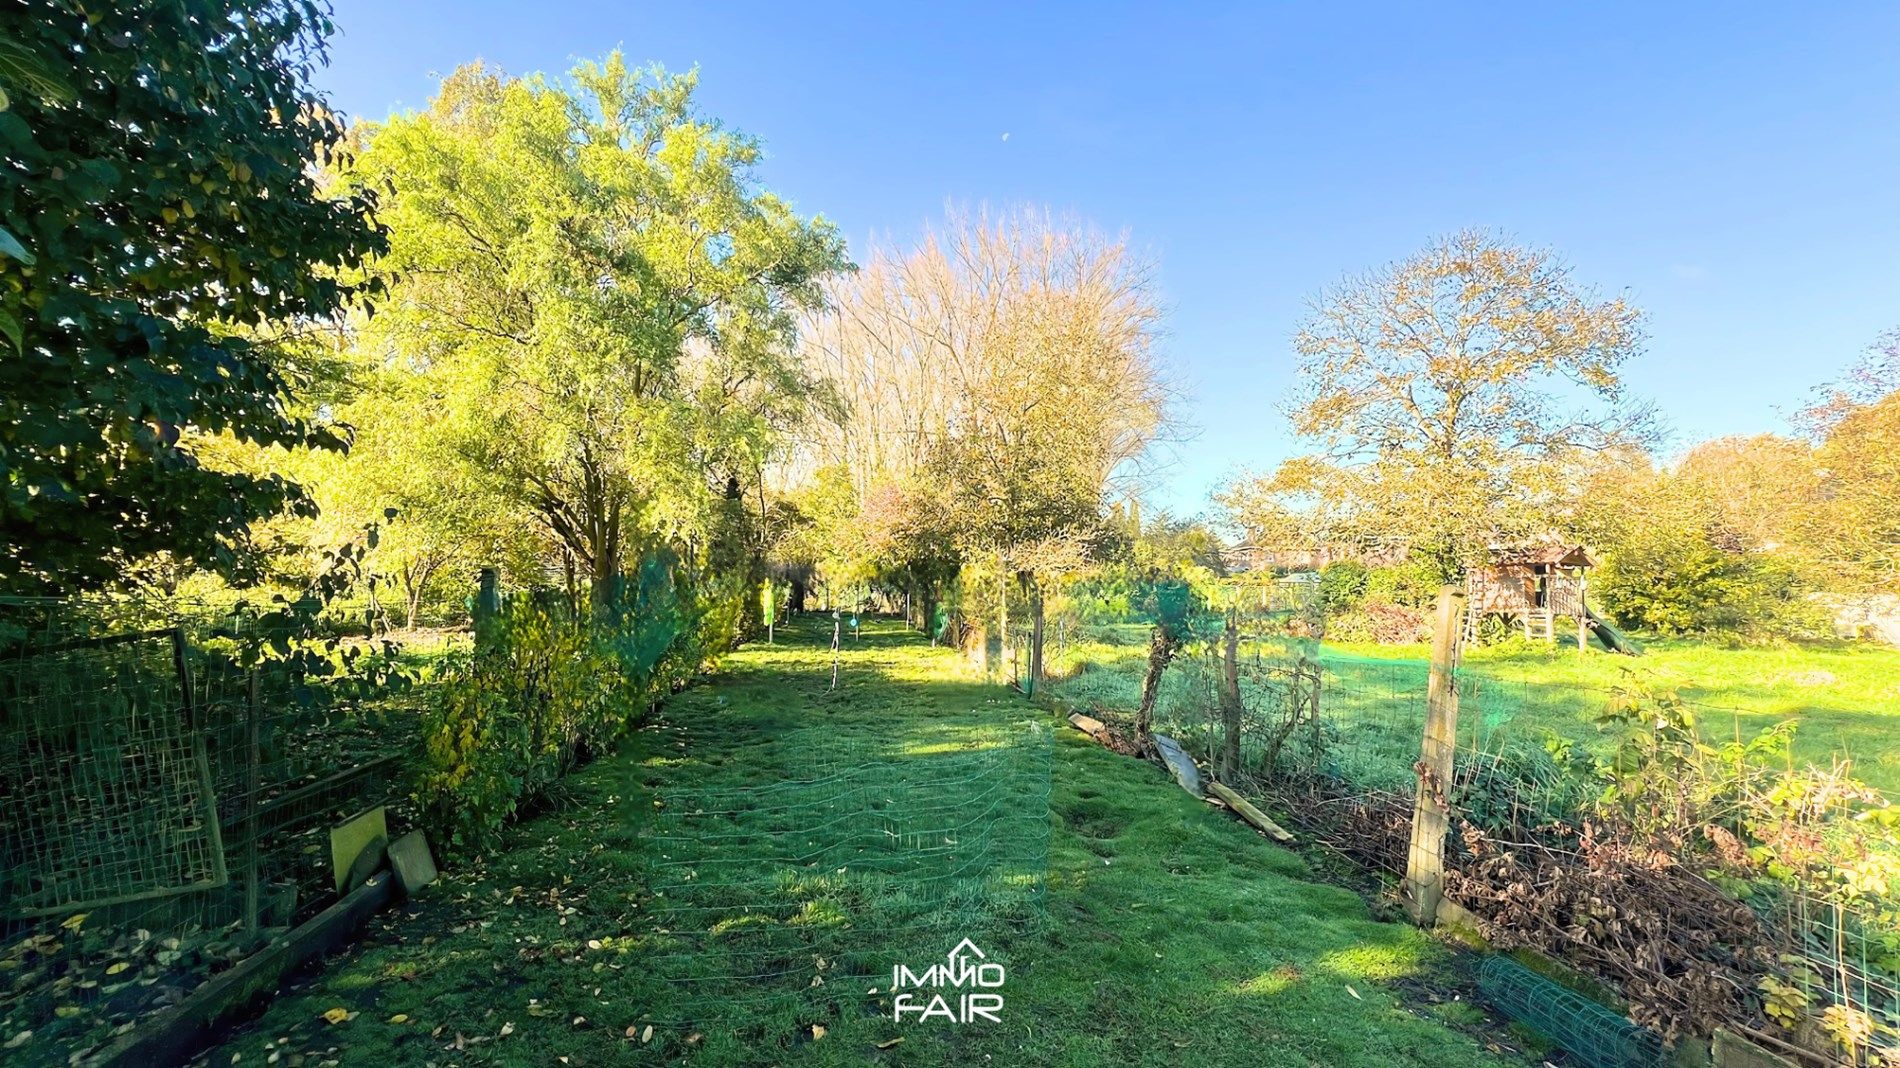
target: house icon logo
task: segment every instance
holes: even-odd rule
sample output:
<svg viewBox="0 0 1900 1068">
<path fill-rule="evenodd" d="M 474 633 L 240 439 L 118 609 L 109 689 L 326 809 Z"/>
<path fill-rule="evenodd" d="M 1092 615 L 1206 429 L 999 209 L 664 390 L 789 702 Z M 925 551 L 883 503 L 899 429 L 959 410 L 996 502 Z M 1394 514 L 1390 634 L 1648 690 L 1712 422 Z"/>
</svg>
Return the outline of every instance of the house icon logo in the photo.
<svg viewBox="0 0 1900 1068">
<path fill-rule="evenodd" d="M 892 972 L 893 1020 L 902 1023 L 908 1017 L 918 1022 L 941 1019 L 960 1024 L 981 1020 L 999 1022 L 1004 1000 L 1000 990 L 1006 980 L 1006 970 L 1002 964 L 988 960 L 988 955 L 969 938 L 964 938 L 939 961 L 918 972 L 904 965 L 895 965 Z"/>
</svg>

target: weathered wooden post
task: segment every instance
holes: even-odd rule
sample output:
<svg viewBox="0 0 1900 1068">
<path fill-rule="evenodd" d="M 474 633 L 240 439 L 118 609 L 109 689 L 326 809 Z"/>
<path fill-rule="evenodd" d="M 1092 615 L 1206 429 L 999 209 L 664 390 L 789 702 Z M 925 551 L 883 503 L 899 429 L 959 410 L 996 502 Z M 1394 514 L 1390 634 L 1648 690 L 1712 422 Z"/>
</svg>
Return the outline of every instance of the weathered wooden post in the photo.
<svg viewBox="0 0 1900 1068">
<path fill-rule="evenodd" d="M 1324 731 L 1322 717 L 1323 670 L 1316 659 L 1309 659 L 1303 651 L 1298 662 L 1295 686 L 1302 678 L 1310 682 L 1310 730 L 1312 761 L 1311 773 L 1316 776 L 1320 773 L 1324 748 Z"/>
<path fill-rule="evenodd" d="M 840 646 L 842 619 L 841 613 L 835 608 L 832 613 L 834 624 L 834 631 L 831 643 L 831 650 L 833 658 L 829 690 L 835 690 L 838 682 L 841 655 Z"/>
<path fill-rule="evenodd" d="M 1446 583 L 1438 594 L 1428 689 L 1428 705 L 1420 759 L 1415 766 L 1418 781 L 1405 884 L 1406 908 L 1416 923 L 1427 927 L 1434 923 L 1443 891 L 1443 853 L 1449 829 L 1449 793 L 1453 782 L 1458 703 L 1456 672 L 1460 643 L 1460 625 L 1465 599 L 1463 588 Z"/>
<path fill-rule="evenodd" d="M 1580 655 L 1587 653 L 1588 630 L 1587 618 L 1588 614 L 1586 595 L 1586 571 L 1580 567 L 1577 571 L 1577 601 L 1576 605 L 1577 623 L 1577 647 Z"/>
</svg>

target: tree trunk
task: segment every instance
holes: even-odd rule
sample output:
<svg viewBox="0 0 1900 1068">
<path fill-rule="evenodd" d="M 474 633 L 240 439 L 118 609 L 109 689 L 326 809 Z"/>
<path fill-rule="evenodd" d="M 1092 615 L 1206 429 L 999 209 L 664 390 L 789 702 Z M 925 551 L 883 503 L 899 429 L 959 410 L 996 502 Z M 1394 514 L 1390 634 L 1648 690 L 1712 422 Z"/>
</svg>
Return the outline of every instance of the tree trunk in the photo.
<svg viewBox="0 0 1900 1068">
<path fill-rule="evenodd" d="M 1239 632 L 1236 619 L 1231 614 L 1227 621 L 1222 647 L 1222 674 L 1219 698 L 1220 712 L 1223 725 L 1223 744 L 1217 768 L 1217 778 L 1229 783 L 1236 782 L 1240 768 L 1240 751 L 1243 708 L 1238 683 L 1238 650 Z"/>
<path fill-rule="evenodd" d="M 422 584 L 416 579 L 413 567 L 402 568 L 401 578 L 405 597 L 405 629 L 413 632 L 416 626 L 419 610 L 420 592 Z"/>
<path fill-rule="evenodd" d="M 1140 746 L 1146 751 L 1152 750 L 1152 722 L 1162 676 L 1177 652 L 1178 641 L 1165 626 L 1157 625 L 1153 631 L 1147 668 L 1136 718 L 1135 731 Z"/>
</svg>

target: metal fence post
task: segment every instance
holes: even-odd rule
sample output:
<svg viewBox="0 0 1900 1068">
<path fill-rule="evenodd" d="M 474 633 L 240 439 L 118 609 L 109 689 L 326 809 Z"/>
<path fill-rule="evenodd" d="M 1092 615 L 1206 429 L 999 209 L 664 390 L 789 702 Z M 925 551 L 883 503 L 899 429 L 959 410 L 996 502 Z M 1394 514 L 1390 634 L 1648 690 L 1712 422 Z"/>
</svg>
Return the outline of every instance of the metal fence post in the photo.
<svg viewBox="0 0 1900 1068">
<path fill-rule="evenodd" d="M 260 836 L 258 810 L 260 786 L 261 734 L 260 726 L 261 696 L 259 670 L 253 665 L 248 674 L 246 705 L 246 741 L 244 818 L 245 852 L 244 899 L 244 931 L 252 935 L 259 929 L 260 866 L 259 862 Z"/>
<path fill-rule="evenodd" d="M 1414 769 L 1418 782 L 1405 884 L 1407 911 L 1420 926 L 1433 925 L 1443 893 L 1443 852 L 1449 828 L 1449 794 L 1453 781 L 1458 699 L 1456 675 L 1461 619 L 1465 598 L 1463 588 L 1450 584 L 1440 587 L 1435 620 L 1426 717 L 1420 758 Z"/>
<path fill-rule="evenodd" d="M 501 611 L 501 597 L 498 568 L 490 566 L 480 569 L 472 622 L 478 648 L 484 648 L 489 644 L 494 627 Z"/>
</svg>

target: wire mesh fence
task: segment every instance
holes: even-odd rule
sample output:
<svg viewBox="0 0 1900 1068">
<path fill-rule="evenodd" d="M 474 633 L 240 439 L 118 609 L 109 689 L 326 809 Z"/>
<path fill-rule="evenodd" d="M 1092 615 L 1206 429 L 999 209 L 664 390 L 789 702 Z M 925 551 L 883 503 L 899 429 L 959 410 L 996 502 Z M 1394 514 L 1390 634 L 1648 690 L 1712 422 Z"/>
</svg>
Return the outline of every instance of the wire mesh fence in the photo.
<svg viewBox="0 0 1900 1068">
<path fill-rule="evenodd" d="M 891 1014 L 893 964 L 925 967 L 968 938 L 1004 963 L 1013 935 L 1035 928 L 1043 919 L 1048 846 L 1051 740 L 1047 727 L 1026 722 L 970 748 L 905 749 L 876 744 L 840 745 L 815 729 L 782 740 L 804 754 L 805 776 L 761 788 L 723 790 L 685 789 L 665 793 L 649 845 L 647 916 L 657 938 L 642 958 L 655 1022 L 684 1026 L 722 1024 L 764 1037 L 823 1024 L 839 1013 Z"/>
<path fill-rule="evenodd" d="M 324 680 L 291 661 L 245 657 L 240 650 L 273 640 L 254 611 L 175 602 L 18 600 L 0 606 L 0 1038 L 24 1061 L 65 1060 L 127 1031 L 145 1014 L 175 1003 L 206 979 L 236 964 L 271 937 L 336 898 L 327 833 L 334 822 L 378 803 L 393 802 L 414 717 L 388 702 L 338 701 Z"/>
<path fill-rule="evenodd" d="M 1757 711 L 1671 696 L 1682 722 L 1715 763 L 1734 760 L 1738 782 L 1700 792 L 1694 840 L 1665 846 L 1618 821 L 1615 769 L 1628 760 L 1627 738 L 1664 732 L 1609 714 L 1628 704 L 1629 691 L 1524 675 L 1522 666 L 1466 661 L 1454 671 L 1457 713 L 1442 781 L 1433 769 L 1427 737 L 1430 661 L 1362 655 L 1303 640 L 1296 611 L 1244 611 L 1244 604 L 1206 618 L 1172 655 L 1152 694 L 1152 730 L 1172 736 L 1214 776 L 1245 793 L 1273 798 L 1276 818 L 1401 883 L 1419 878 L 1421 849 L 1438 892 L 1471 909 L 1501 944 L 1540 948 L 1626 991 L 1630 1011 L 1672 1039 L 1692 1022 L 1727 1018 L 1767 1028 L 1782 1009 L 1808 1019 L 1806 1044 L 1870 1065 L 1900 1057 L 1900 909 L 1889 882 L 1894 836 L 1878 827 L 1847 831 L 1815 821 L 1797 826 L 1800 835 L 1866 835 L 1841 851 L 1870 856 L 1857 868 L 1740 881 L 1723 878 L 1724 850 L 1738 850 L 1762 799 L 1794 809 L 1812 781 L 1790 751 L 1761 764 L 1748 748 L 1772 718 Z M 1160 620 L 1140 613 L 1076 612 L 1045 619 L 1044 692 L 1129 732 L 1150 674 Z M 1442 811 L 1443 831 L 1416 834 L 1421 812 Z"/>
</svg>

